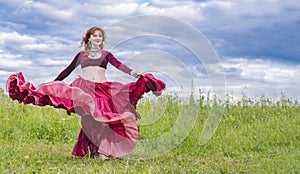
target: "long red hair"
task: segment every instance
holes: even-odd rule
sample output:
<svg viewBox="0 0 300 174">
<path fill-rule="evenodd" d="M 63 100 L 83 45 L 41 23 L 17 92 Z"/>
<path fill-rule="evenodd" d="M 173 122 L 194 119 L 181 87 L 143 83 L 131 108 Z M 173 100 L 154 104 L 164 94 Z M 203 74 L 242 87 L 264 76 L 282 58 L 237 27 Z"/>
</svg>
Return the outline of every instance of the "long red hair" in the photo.
<svg viewBox="0 0 300 174">
<path fill-rule="evenodd" d="M 85 51 L 89 51 L 90 48 L 88 48 L 88 42 L 91 35 L 96 31 L 100 31 L 102 34 L 103 39 L 101 44 L 100 46 L 102 50 L 104 47 L 104 43 L 106 40 L 106 36 L 104 30 L 101 28 L 95 26 L 87 30 L 81 42 L 81 45 L 79 46 L 83 46 L 84 44 L 85 50 Z"/>
</svg>

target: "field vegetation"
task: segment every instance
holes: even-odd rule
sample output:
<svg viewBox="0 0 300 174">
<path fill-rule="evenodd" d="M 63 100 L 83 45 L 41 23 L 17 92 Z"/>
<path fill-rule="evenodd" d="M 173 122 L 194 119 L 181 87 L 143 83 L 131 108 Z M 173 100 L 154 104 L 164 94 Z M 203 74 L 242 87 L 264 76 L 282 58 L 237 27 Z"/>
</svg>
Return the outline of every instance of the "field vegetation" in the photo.
<svg viewBox="0 0 300 174">
<path fill-rule="evenodd" d="M 176 96 L 164 95 L 155 100 L 144 99 L 140 101 L 137 108 L 143 118 L 138 122 L 140 126 L 140 142 L 157 138 L 168 132 L 175 131 L 171 128 L 178 123 L 181 125 L 180 130 L 185 133 L 185 128 L 192 128 L 181 142 L 176 142 L 176 138 L 172 135 L 169 142 L 175 146 L 167 152 L 156 152 L 155 149 L 164 149 L 164 143 L 152 145 L 153 151 L 145 151 L 138 145 L 132 156 L 104 161 L 93 158 L 76 158 L 71 155 L 71 151 L 76 141 L 80 128 L 80 117 L 75 114 L 68 116 L 64 110 L 46 106 L 42 107 L 21 104 L 8 98 L 1 90 L 0 95 L 0 173 L 252 173 L 300 173 L 300 108 L 297 100 L 288 98 L 283 95 L 279 100 L 270 99 L 263 96 L 256 100 L 245 96 L 239 101 L 234 102 L 228 98 L 224 101 L 211 97 L 201 96 L 197 98 L 193 96 L 186 103 Z M 221 113 L 222 119 L 213 135 L 206 144 L 200 145 L 199 141 L 205 121 L 209 117 L 211 110 L 217 105 L 222 108 Z M 139 158 L 134 158 L 134 154 L 140 154 Z M 189 125 L 189 118 L 192 124 Z"/>
</svg>

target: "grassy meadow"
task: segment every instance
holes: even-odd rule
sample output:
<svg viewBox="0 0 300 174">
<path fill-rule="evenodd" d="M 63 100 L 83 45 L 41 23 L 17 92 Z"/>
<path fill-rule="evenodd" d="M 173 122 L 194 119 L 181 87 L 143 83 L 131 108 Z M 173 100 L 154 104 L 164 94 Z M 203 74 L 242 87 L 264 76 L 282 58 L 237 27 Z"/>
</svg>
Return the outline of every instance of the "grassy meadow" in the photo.
<svg viewBox="0 0 300 174">
<path fill-rule="evenodd" d="M 142 116 L 140 122 L 140 141 L 153 139 L 173 130 L 172 128 L 177 122 L 182 123 L 180 130 L 185 131 L 185 126 L 190 126 L 180 117 L 187 114 L 187 120 L 194 118 L 194 124 L 186 137 L 168 152 L 159 154 L 153 152 L 153 157 L 151 158 L 152 151 L 148 152 L 140 151 L 140 153 L 149 153 L 147 158 L 133 159 L 129 157 L 104 161 L 92 158 L 76 158 L 70 155 L 80 129 L 80 118 L 75 114 L 68 116 L 64 110 L 50 107 L 39 107 L 21 104 L 8 98 L 4 93 L 0 91 L 0 173 L 210 173 L 284 173 L 300 173 L 300 109 L 298 101 L 293 100 L 283 97 L 278 101 L 266 98 L 255 100 L 245 97 L 236 103 L 218 101 L 212 98 L 193 98 L 188 102 L 184 102 L 174 96 L 166 95 L 159 97 L 156 101 L 141 100 L 137 108 Z M 214 104 L 222 105 L 222 119 L 216 131 L 206 144 L 200 146 L 199 141 L 204 122 L 207 118 Z M 163 148 L 165 143 L 153 145 L 153 150 Z M 154 120 L 152 124 L 144 124 L 150 120 Z M 135 153 L 139 154 L 139 146 Z M 195 116 L 190 119 L 189 115 Z"/>
</svg>

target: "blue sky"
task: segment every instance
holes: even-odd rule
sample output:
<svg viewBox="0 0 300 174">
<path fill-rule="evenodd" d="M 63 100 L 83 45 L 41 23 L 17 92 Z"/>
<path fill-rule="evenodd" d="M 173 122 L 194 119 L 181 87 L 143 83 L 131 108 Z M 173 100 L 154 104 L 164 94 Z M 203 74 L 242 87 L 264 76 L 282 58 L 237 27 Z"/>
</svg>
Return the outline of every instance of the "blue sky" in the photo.
<svg viewBox="0 0 300 174">
<path fill-rule="evenodd" d="M 166 81 L 170 91 L 182 91 L 190 89 L 192 79 L 194 87 L 207 91 L 211 88 L 211 80 L 207 73 L 204 62 L 199 61 L 189 48 L 184 46 L 178 38 L 176 40 L 176 34 L 186 38 L 194 36 L 186 30 L 194 28 L 203 34 L 216 52 L 223 70 L 226 92 L 231 94 L 235 97 L 240 97 L 243 92 L 248 96 L 256 99 L 263 95 L 273 98 L 280 97 L 281 93 L 293 98 L 300 99 L 300 52 L 299 48 L 300 42 L 300 32 L 296 29 L 300 28 L 300 3 L 295 0 L 248 0 L 188 1 L 171 0 L 167 1 L 159 0 L 145 1 L 139 0 L 101 1 L 91 0 L 75 1 L 43 0 L 39 1 L 29 0 L 0 0 L 0 88 L 5 89 L 6 78 L 11 74 L 22 71 L 26 79 L 36 85 L 53 80 L 56 76 L 72 59 L 75 54 L 80 50 L 79 45 L 84 32 L 90 27 L 95 26 L 103 27 L 108 29 L 108 50 L 110 42 L 115 39 L 120 41 L 127 34 L 135 32 L 141 36 L 126 40 L 118 45 L 112 50 L 114 54 L 133 68 L 143 72 L 152 72 Z M 148 21 L 144 21 L 146 26 L 156 28 L 155 32 L 164 33 L 170 37 L 163 37 L 159 35 L 149 35 L 142 33 L 143 25 L 137 25 L 129 31 L 117 27 L 120 22 L 141 15 L 156 15 L 169 17 L 178 20 L 176 24 L 189 25 L 191 28 L 170 30 L 170 24 Z M 132 79 L 126 75 L 121 74 L 112 68 L 108 72 L 108 78 L 112 80 L 120 80 L 125 82 Z M 65 82 L 71 82 L 78 70 Z"/>
</svg>

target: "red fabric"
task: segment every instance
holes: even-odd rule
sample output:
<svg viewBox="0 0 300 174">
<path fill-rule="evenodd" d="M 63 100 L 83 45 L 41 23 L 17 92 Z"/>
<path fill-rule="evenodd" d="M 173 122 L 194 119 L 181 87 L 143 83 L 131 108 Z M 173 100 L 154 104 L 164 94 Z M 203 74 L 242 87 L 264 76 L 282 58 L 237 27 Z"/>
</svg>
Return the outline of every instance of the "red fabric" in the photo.
<svg viewBox="0 0 300 174">
<path fill-rule="evenodd" d="M 152 91 L 156 96 L 160 95 L 165 88 L 165 83 L 153 77 L 153 74 L 146 74 L 138 79 L 136 82 L 125 84 L 126 85 L 116 82 L 95 83 L 84 79 L 80 77 L 76 79 L 69 85 L 60 80 L 42 84 L 36 87 L 29 82 L 26 82 L 21 72 L 10 76 L 7 81 L 7 90 L 11 98 L 25 104 L 32 104 L 40 106 L 49 105 L 58 108 L 62 108 L 66 110 L 69 115 L 72 112 L 79 114 L 81 117 L 82 128 L 72 153 L 73 155 L 81 157 L 86 155 L 89 148 L 97 148 L 98 152 L 108 156 L 119 157 L 129 154 L 136 145 L 139 134 L 139 130 L 136 121 L 140 117 L 139 113 L 135 110 L 137 103 L 144 93 Z"/>
</svg>

